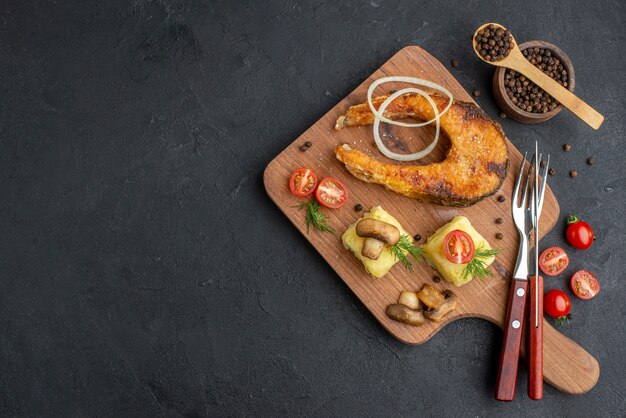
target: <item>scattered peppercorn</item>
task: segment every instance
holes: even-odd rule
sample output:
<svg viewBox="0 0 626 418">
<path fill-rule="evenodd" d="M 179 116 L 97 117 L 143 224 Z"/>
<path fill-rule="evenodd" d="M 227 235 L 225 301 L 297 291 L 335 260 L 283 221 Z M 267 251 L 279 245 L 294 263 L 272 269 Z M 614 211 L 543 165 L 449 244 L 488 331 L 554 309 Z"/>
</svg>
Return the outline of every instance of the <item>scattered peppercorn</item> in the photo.
<svg viewBox="0 0 626 418">
<path fill-rule="evenodd" d="M 503 119 L 507 117 L 506 113 L 502 112 L 500 112 L 499 116 Z"/>
<path fill-rule="evenodd" d="M 451 63 L 452 65 L 452 67 L 457 68 L 459 65 L 459 61 L 457 59 L 453 59 Z"/>
<path fill-rule="evenodd" d="M 550 168 L 549 170 L 549 174 L 553 176 L 554 176 L 556 172 L 554 168 Z"/>
<path fill-rule="evenodd" d="M 497 237 L 495 238 L 499 240 L 503 239 L 503 234 L 499 232 L 497 233 L 496 233 L 495 237 Z"/>
<path fill-rule="evenodd" d="M 501 202 L 505 202 L 506 199 L 505 198 L 503 195 L 499 195 L 497 199 L 497 201 L 503 203 Z"/>
<path fill-rule="evenodd" d="M 592 157 L 591 157 L 587 159 L 587 164 L 589 165 L 593 165 L 595 163 L 595 159 Z"/>
<path fill-rule="evenodd" d="M 506 69 L 504 77 L 505 90 L 510 100 L 520 109 L 532 113 L 545 113 L 552 110 L 558 106 L 559 102 L 523 75 L 513 70 Z M 522 50 L 523 56 L 531 63 L 562 86 L 567 88 L 568 84 L 568 73 L 559 59 L 555 56 L 553 52 L 544 48 L 530 47 Z"/>
<path fill-rule="evenodd" d="M 308 146 L 307 148 L 303 143 L 299 148 L 300 151 L 303 152 L 307 151 L 308 150 Z"/>
<path fill-rule="evenodd" d="M 441 279 L 439 276 L 435 276 L 432 278 L 433 282 L 438 283 L 442 280 Z"/>
<path fill-rule="evenodd" d="M 570 151 L 571 147 L 571 144 L 567 143 L 563 146 L 564 151 Z"/>
<path fill-rule="evenodd" d="M 570 174 L 570 177 L 576 177 L 577 175 L 577 171 L 575 170 L 571 170 L 569 174 Z"/>
<path fill-rule="evenodd" d="M 359 212 L 363 210 L 363 206 L 360 204 L 356 204 L 354 208 L 355 211 Z"/>
<path fill-rule="evenodd" d="M 540 165 L 541 168 L 544 168 L 546 166 L 546 162 L 545 160 L 541 160 Z"/>
<path fill-rule="evenodd" d="M 479 97 L 480 95 L 480 91 L 476 89 L 473 92 L 473 96 L 475 97 Z"/>
<path fill-rule="evenodd" d="M 508 56 L 514 45 L 514 41 L 510 31 L 491 24 L 477 32 L 474 39 L 476 43 L 476 50 L 481 57 L 486 61 L 491 62 L 499 61 Z"/>
<path fill-rule="evenodd" d="M 423 237 L 419 234 L 415 234 L 414 236 L 414 240 L 416 241 L 420 241 L 422 238 Z"/>
<path fill-rule="evenodd" d="M 495 221 L 496 224 L 501 224 L 503 223 L 503 219 L 501 218 L 497 218 Z"/>
</svg>

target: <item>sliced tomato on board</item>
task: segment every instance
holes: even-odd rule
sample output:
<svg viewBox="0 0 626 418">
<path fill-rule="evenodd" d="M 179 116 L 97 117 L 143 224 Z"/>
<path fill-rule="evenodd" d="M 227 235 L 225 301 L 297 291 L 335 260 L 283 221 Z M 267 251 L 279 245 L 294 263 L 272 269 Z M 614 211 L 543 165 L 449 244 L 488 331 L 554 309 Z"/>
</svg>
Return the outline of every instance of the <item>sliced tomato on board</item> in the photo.
<svg viewBox="0 0 626 418">
<path fill-rule="evenodd" d="M 542 252 L 539 259 L 539 266 L 544 273 L 550 276 L 555 276 L 559 274 L 567 267 L 569 263 L 569 259 L 567 255 L 563 249 L 559 247 L 550 247 Z"/>
<path fill-rule="evenodd" d="M 596 277 L 590 271 L 584 270 L 578 270 L 572 277 L 570 283 L 571 288 L 575 295 L 580 298 L 586 300 L 592 298 L 599 293 L 600 289 L 599 283 Z"/>
<path fill-rule="evenodd" d="M 469 263 L 474 256 L 475 250 L 474 242 L 470 235 L 461 230 L 453 230 L 446 235 L 443 242 L 443 251 L 447 259 L 452 263 L 459 264 Z"/>
<path fill-rule="evenodd" d="M 322 205 L 331 208 L 338 208 L 344 205 L 348 199 L 348 190 L 338 179 L 331 177 L 327 177 L 322 179 L 316 191 L 316 200 Z"/>
<path fill-rule="evenodd" d="M 299 168 L 292 173 L 289 182 L 289 187 L 292 193 L 297 196 L 302 197 L 309 195 L 314 192 L 318 182 L 318 178 L 316 174 L 311 170 L 307 168 Z"/>
</svg>

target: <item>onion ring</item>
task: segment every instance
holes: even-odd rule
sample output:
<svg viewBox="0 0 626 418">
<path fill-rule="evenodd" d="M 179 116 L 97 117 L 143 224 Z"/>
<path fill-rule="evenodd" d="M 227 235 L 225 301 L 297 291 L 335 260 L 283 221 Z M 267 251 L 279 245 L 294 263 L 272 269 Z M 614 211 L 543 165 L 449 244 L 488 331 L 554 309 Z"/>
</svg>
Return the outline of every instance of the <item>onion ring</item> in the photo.
<svg viewBox="0 0 626 418">
<path fill-rule="evenodd" d="M 420 89 L 414 88 L 406 88 L 398 91 L 389 96 L 379 107 L 379 111 L 382 113 L 393 100 L 406 93 L 416 93 L 426 98 L 433 108 L 435 116 L 434 120 L 436 124 L 435 136 L 432 142 L 424 149 L 412 154 L 399 154 L 392 151 L 387 148 L 380 137 L 379 128 L 381 120 L 377 117 L 375 117 L 373 128 L 375 143 L 382 154 L 389 158 L 399 161 L 413 161 L 422 158 L 432 152 L 438 141 L 440 132 L 440 114 L 436 105 L 428 93 Z M 417 126 L 422 126 L 425 124 L 420 124 Z M 428 123 L 432 123 L 431 119 Z"/>
<path fill-rule="evenodd" d="M 428 121 L 419 123 L 408 123 L 391 120 L 383 116 L 383 112 L 374 108 L 372 101 L 372 95 L 375 88 L 382 84 L 389 82 L 401 82 L 428 87 L 439 91 L 445 94 L 449 100 L 448 104 L 440 114 L 441 117 L 449 110 L 453 102 L 453 97 L 450 91 L 442 86 L 430 81 L 413 77 L 399 76 L 388 76 L 375 80 L 368 89 L 367 95 L 367 99 L 370 109 L 374 115 L 375 119 L 379 119 L 389 124 L 407 127 L 420 127 L 425 126 L 435 121 L 436 117 Z"/>
</svg>

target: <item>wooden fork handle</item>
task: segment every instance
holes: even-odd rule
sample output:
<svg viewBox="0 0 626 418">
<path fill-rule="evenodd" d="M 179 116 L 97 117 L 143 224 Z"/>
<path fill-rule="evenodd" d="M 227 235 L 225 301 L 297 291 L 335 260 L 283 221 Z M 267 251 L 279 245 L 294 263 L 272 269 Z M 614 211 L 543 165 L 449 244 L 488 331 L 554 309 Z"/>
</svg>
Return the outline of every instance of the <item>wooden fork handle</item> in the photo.
<svg viewBox="0 0 626 418">
<path fill-rule="evenodd" d="M 504 338 L 499 363 L 495 397 L 498 401 L 512 401 L 515 396 L 515 392 L 523 329 L 528 284 L 528 280 L 523 280 L 513 279 L 510 287 L 508 307 L 504 327 Z"/>
<path fill-rule="evenodd" d="M 529 307 L 530 313 L 527 327 L 529 331 L 529 369 L 528 392 L 529 397 L 534 400 L 542 399 L 543 393 L 543 278 L 540 276 L 531 276 L 529 280 L 529 294 L 530 302 Z"/>
</svg>

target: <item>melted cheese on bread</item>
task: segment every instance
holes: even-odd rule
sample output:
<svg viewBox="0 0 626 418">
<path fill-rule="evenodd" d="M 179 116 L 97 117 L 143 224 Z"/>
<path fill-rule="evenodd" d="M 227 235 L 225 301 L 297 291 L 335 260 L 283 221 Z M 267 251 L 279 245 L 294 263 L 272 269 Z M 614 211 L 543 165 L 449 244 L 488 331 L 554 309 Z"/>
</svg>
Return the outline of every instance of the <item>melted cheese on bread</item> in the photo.
<svg viewBox="0 0 626 418">
<path fill-rule="evenodd" d="M 410 241 L 413 241 L 409 233 L 405 231 L 396 219 L 379 206 L 373 208 L 360 219 L 348 228 L 342 236 L 342 241 L 345 248 L 353 251 L 355 255 L 363 264 L 367 272 L 376 278 L 382 278 L 398 261 L 390 251 L 386 244 L 382 252 L 377 260 L 373 260 L 366 257 L 362 256 L 361 252 L 364 244 L 365 238 L 357 236 L 356 231 L 356 224 L 362 219 L 367 218 L 371 218 L 386 222 L 398 228 L 401 236 L 404 235 L 408 236 Z"/>
<path fill-rule="evenodd" d="M 424 251 L 424 255 L 428 261 L 447 281 L 459 286 L 469 282 L 474 278 L 468 274 L 464 279 L 463 274 L 467 264 L 456 264 L 449 261 L 443 253 L 443 242 L 447 234 L 454 230 L 461 230 L 467 233 L 474 241 L 475 248 L 491 249 L 490 245 L 484 237 L 474 228 L 466 217 L 462 216 L 457 216 L 451 221 L 438 229 L 428 240 L 426 244 L 421 247 Z M 487 266 L 491 265 L 496 257 L 490 257 L 483 260 Z"/>
</svg>

